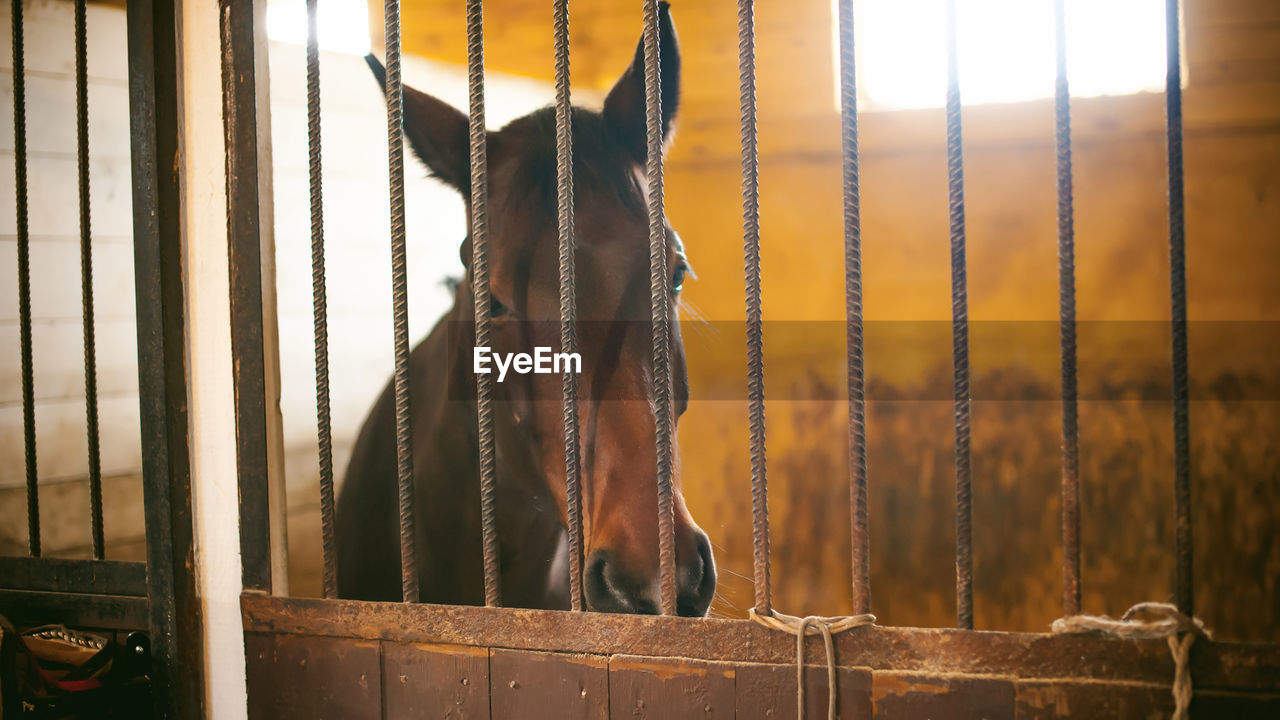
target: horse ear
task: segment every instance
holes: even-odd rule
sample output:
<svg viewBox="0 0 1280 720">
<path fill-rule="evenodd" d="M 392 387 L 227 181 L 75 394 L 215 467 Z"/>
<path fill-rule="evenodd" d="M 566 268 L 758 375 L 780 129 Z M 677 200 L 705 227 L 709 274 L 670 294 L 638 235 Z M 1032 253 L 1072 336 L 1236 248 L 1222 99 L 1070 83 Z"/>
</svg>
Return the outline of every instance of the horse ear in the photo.
<svg viewBox="0 0 1280 720">
<path fill-rule="evenodd" d="M 405 135 L 413 152 L 435 177 L 467 196 L 469 192 L 469 129 L 467 116 L 441 100 L 407 86 L 403 87 L 403 122 Z M 365 59 L 386 95 L 386 74 L 383 65 L 370 53 Z"/>
<path fill-rule="evenodd" d="M 641 163 L 647 157 L 644 44 L 643 36 L 638 45 L 633 61 L 609 93 L 604 104 L 603 115 L 615 138 Z M 659 41 L 659 77 L 662 142 L 665 149 L 673 134 L 673 122 L 679 104 L 681 58 L 676 34 L 668 2 L 660 2 L 658 11 Z"/>
</svg>

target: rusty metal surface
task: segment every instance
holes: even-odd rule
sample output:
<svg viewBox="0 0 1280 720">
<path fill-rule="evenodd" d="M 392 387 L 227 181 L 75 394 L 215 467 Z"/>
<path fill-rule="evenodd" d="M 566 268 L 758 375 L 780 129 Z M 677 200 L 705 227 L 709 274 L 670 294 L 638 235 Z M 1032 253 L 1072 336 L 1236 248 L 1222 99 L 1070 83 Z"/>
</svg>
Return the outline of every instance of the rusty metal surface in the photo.
<svg viewBox="0 0 1280 720">
<path fill-rule="evenodd" d="M 557 720 L 585 720 L 609 717 L 610 684 L 608 659 L 600 656 L 493 649 L 490 656 L 490 690 L 493 720 L 524 720 L 528 718 L 553 718 Z"/>
<path fill-rule="evenodd" d="M 223 115 L 226 162 L 227 225 L 230 287 L 231 336 L 233 367 L 242 577 L 244 588 L 270 591 L 271 579 L 267 436 L 266 383 L 262 305 L 262 273 L 257 146 L 257 83 L 255 79 L 253 4 L 226 0 L 220 3 Z"/>
<path fill-rule="evenodd" d="M 0 593 L 0 613 L 18 626 L 25 627 L 54 623 L 83 627 L 139 630 L 149 628 L 149 600 L 143 597 L 2 589 Z"/>
<path fill-rule="evenodd" d="M 658 720 L 669 718 L 734 718 L 736 711 L 735 668 L 732 664 L 700 661 L 684 658 L 658 658 L 620 655 L 609 659 L 609 715 L 613 718 L 652 718 Z"/>
<path fill-rule="evenodd" d="M 736 665 L 737 720 L 796 720 L 796 675 L 794 665 L 748 663 Z M 862 720 L 872 717 L 871 691 L 873 675 L 869 669 L 844 667 L 837 670 L 838 698 L 837 712 L 842 720 Z M 806 718 L 825 718 L 828 706 L 827 672 L 825 666 L 805 666 Z"/>
<path fill-rule="evenodd" d="M 95 560 L 83 560 L 52 558 L 0 557 L 0 588 L 23 590 L 67 592 L 94 594 L 145 596 L 147 591 L 145 563 Z"/>
<path fill-rule="evenodd" d="M 491 647 L 604 654 L 620 652 L 651 656 L 672 656 L 735 662 L 792 663 L 795 656 L 794 638 L 745 620 L 704 619 L 472 607 L 282 598 L 247 593 L 241 598 L 246 631 L 457 644 Z M 953 629 L 863 627 L 836 636 L 837 659 L 841 665 L 927 673 L 993 674 L 1033 678 L 1092 678 L 1169 684 L 1174 666 L 1164 641 L 1127 641 L 1083 635 L 1059 636 L 1044 634 L 960 631 Z M 1197 643 L 1192 655 L 1192 678 L 1197 688 L 1280 691 L 1280 644 Z M 821 655 L 821 640 L 814 636 L 806 652 Z"/>
<path fill-rule="evenodd" d="M 181 90 L 179 86 L 178 23 L 174 3 L 151 0 L 132 0 L 127 6 L 130 138 L 141 448 L 146 529 L 153 690 L 159 717 L 202 718 L 204 709 L 201 606 L 196 591 L 188 435 L 183 267 L 180 237 L 181 201 L 178 124 Z"/>
<path fill-rule="evenodd" d="M 387 643 L 381 645 L 382 703 L 384 718 L 427 717 L 461 720 L 490 718 L 489 690 L 489 653 L 488 649 L 454 645 Z"/>
<path fill-rule="evenodd" d="M 318 718 L 341 718 L 345 720 L 378 720 L 382 717 L 380 651 L 378 642 L 341 640 L 329 638 L 273 636 L 247 633 L 245 638 L 250 720 L 314 720 Z"/>
<path fill-rule="evenodd" d="M 952 718 L 982 718 L 986 720 L 1013 720 L 1015 689 L 1013 680 L 1005 678 L 944 676 L 891 672 L 875 672 L 873 676 L 871 696 L 876 720 L 914 720 L 918 718 L 941 720 Z"/>
</svg>

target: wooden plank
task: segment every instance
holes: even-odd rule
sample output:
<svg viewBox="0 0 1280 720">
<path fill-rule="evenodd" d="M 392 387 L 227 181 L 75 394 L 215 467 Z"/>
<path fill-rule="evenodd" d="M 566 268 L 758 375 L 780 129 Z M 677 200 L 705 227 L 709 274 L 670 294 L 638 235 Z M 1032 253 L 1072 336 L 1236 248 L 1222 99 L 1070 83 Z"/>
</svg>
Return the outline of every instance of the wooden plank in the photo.
<svg viewBox="0 0 1280 720">
<path fill-rule="evenodd" d="M 609 661 L 609 694 L 610 718 L 734 718 L 736 710 L 735 668 L 732 664 L 707 662 L 682 658 L 654 658 L 618 655 Z"/>
<path fill-rule="evenodd" d="M 796 720 L 796 686 L 794 665 L 744 663 L 735 665 L 737 720 Z M 871 697 L 872 672 L 865 668 L 842 668 L 837 669 L 838 698 L 836 707 L 840 717 L 846 720 L 860 720 L 872 717 L 873 710 Z M 809 666 L 805 668 L 806 718 L 826 718 L 828 704 L 827 670 L 825 666 Z"/>
<path fill-rule="evenodd" d="M 453 644 L 535 650 L 605 654 L 622 651 L 632 654 L 722 661 L 788 663 L 795 658 L 794 638 L 745 620 L 619 615 L 557 611 L 270 597 L 246 593 L 241 600 L 246 631 Z M 1172 677 L 1173 665 L 1165 640 L 1131 641 L 1083 635 L 1061 635 L 876 626 L 857 628 L 835 636 L 838 662 L 881 670 L 1018 676 L 1028 678 L 1090 678 L 1161 683 Z M 1192 674 L 1197 687 L 1280 692 L 1280 643 L 1198 643 L 1192 655 Z M 806 651 L 808 658 L 822 653 L 821 638 L 812 637 Z"/>
<path fill-rule="evenodd" d="M 246 632 L 246 657 L 249 718 L 265 720 L 322 720 L 380 720 L 382 716 L 380 647 L 376 641 L 297 636 L 272 636 Z"/>
<path fill-rule="evenodd" d="M 489 689 L 493 720 L 523 720 L 527 718 L 552 718 L 568 720 L 609 718 L 609 680 L 607 659 L 600 656 L 506 650 L 494 648 L 490 653 L 490 678 Z"/>
<path fill-rule="evenodd" d="M 1170 686 L 1164 685 L 1100 682 L 1079 683 L 1053 680 L 1018 681 L 1016 691 L 1016 719 L 1021 720 L 1055 720 L 1061 718 L 1129 718 L 1168 717 L 1174 712 L 1174 702 Z M 1192 717 L 1217 718 L 1231 718 L 1239 720 L 1260 720 L 1280 717 L 1280 695 L 1263 693 L 1233 693 L 1210 691 L 1200 691 L 1193 694 L 1191 709 Z"/>
<path fill-rule="evenodd" d="M 0 590 L 0 612 L 18 627 L 28 627 L 51 623 L 58 623 L 80 627 L 134 630 L 147 628 L 151 602 L 146 597 L 15 590 Z"/>
<path fill-rule="evenodd" d="M 929 718 L 936 720 L 955 718 L 994 720 L 1012 720 L 1014 716 L 1015 689 L 1012 680 L 1000 678 L 947 675 L 930 675 L 894 672 L 874 672 L 872 690 L 874 717 L 881 720 Z"/>
<path fill-rule="evenodd" d="M 474 718 L 487 720 L 490 716 L 489 697 L 489 654 L 487 649 L 453 645 L 389 643 L 382 644 L 382 697 L 384 716 L 388 718 L 416 717 L 447 718 L 458 720 Z"/>
</svg>

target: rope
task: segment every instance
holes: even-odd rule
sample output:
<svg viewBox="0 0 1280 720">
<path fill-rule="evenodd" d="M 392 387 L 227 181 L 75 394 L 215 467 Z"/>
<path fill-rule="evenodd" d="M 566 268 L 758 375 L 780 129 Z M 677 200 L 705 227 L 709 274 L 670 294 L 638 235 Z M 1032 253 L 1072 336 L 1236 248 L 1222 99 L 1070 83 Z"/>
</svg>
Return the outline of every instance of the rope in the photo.
<svg viewBox="0 0 1280 720">
<path fill-rule="evenodd" d="M 568 0 L 554 0 L 554 45 L 556 100 L 557 203 L 559 236 L 560 330 L 562 352 L 573 353 L 577 351 L 574 249 L 574 197 L 573 190 L 572 111 L 570 93 L 569 21 Z M 578 611 L 583 609 L 581 574 L 582 559 L 581 496 L 579 449 L 578 385 L 576 374 L 566 369 L 562 379 L 566 491 L 571 609 Z"/>
<path fill-rule="evenodd" d="M 956 527 L 957 625 L 963 629 L 973 629 L 972 491 L 971 487 L 970 421 L 971 409 L 966 274 L 966 250 L 961 113 L 961 102 L 958 72 L 955 0 L 947 2 L 948 16 L 947 50 L 948 54 L 948 81 L 946 101 L 946 118 L 952 281 L 956 492 Z"/>
<path fill-rule="evenodd" d="M 475 346 L 490 346 L 490 294 L 488 256 L 487 183 L 487 136 L 485 124 L 484 83 L 483 0 L 467 0 L 468 70 L 472 229 L 472 287 L 474 303 Z M 495 464 L 492 411 L 492 380 L 489 374 L 477 374 L 477 417 L 481 503 L 481 515 L 485 605 L 492 607 L 500 605 L 498 554 L 495 499 Z"/>
<path fill-rule="evenodd" d="M 1079 431 L 1078 426 L 1077 355 L 1074 242 L 1072 157 L 1069 90 L 1066 57 L 1064 0 L 1055 0 L 1056 58 L 1055 112 L 1060 317 L 1060 348 L 1062 403 L 1062 524 L 1063 540 L 1064 616 L 1078 615 L 1080 608 Z"/>
<path fill-rule="evenodd" d="M 667 268 L 667 250 L 663 219 L 662 133 L 662 111 L 660 93 L 660 76 L 658 0 L 644 0 L 644 23 L 643 46 L 645 80 L 646 140 L 646 170 L 648 182 L 648 209 L 650 252 L 650 279 L 652 334 L 652 356 L 654 369 L 658 515 L 661 612 L 670 616 L 677 613 L 674 544 L 674 522 L 671 396 L 672 392 L 669 353 L 670 280 Z"/>
<path fill-rule="evenodd" d="M 86 412 L 86 427 L 90 497 L 92 558 L 101 560 L 105 557 L 103 517 L 97 384 L 91 236 L 87 64 L 87 15 L 86 0 L 77 0 L 75 7 L 75 58 L 77 125 L 77 155 L 79 198 L 80 236 Z"/>
<path fill-rule="evenodd" d="M 1175 706 L 1173 720 L 1187 720 L 1193 692 L 1189 661 L 1191 647 L 1197 637 L 1213 639 L 1201 620 L 1181 613 L 1175 606 L 1167 603 L 1145 602 L 1133 606 L 1118 620 L 1104 616 L 1077 615 L 1056 619 L 1052 625 L 1053 632 L 1058 634 L 1097 633 L 1128 640 L 1166 639 L 1175 665 L 1175 674 L 1172 690 Z"/>
<path fill-rule="evenodd" d="M 337 598 L 336 549 L 334 533 L 334 496 L 327 311 L 323 219 L 323 197 L 320 111 L 320 75 L 318 44 L 317 0 L 307 0 L 308 28 L 306 51 L 306 64 L 308 155 L 310 192 L 314 341 L 316 373 L 317 431 L 322 530 L 323 592 L 325 598 Z"/>
<path fill-rule="evenodd" d="M 390 188 L 391 235 L 395 352 L 395 370 L 394 379 L 400 548 L 403 602 L 417 602 L 419 595 L 415 550 L 412 473 L 413 466 L 411 421 L 409 399 L 409 358 L 403 148 L 403 92 L 400 62 L 400 8 L 398 0 L 385 0 L 386 74 Z"/>
<path fill-rule="evenodd" d="M 760 228 L 756 110 L 756 87 L 753 0 L 738 0 L 742 193 L 744 250 L 745 261 L 747 361 L 752 486 L 755 611 L 768 616 L 771 612 L 771 596 L 769 550 L 770 545 L 767 494 L 766 432 L 762 324 Z"/>
<path fill-rule="evenodd" d="M 793 635 L 797 638 L 797 664 L 796 668 L 797 694 L 797 719 L 802 720 L 806 717 L 804 671 L 804 637 L 813 635 L 822 634 L 825 649 L 828 687 L 828 719 L 833 720 L 837 717 L 838 691 L 833 635 L 857 627 L 873 625 L 876 617 L 868 613 L 849 616 L 822 617 L 818 616 L 797 617 L 774 611 L 767 615 L 758 614 L 754 608 L 749 610 L 750 619 L 766 627 Z"/>
<path fill-rule="evenodd" d="M 23 11 L 23 2 L 12 2 L 12 32 L 15 181 L 20 330 L 21 372 L 29 554 L 37 558 L 41 553 L 38 476 L 34 409 L 31 322 L 26 135 Z"/>
</svg>

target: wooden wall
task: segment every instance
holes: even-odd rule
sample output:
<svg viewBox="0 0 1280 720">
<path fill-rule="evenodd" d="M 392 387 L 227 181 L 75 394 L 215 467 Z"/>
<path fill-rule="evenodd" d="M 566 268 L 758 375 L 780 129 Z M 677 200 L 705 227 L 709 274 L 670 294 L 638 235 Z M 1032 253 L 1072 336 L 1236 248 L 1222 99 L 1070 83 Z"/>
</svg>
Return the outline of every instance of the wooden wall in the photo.
<svg viewBox="0 0 1280 720">
<path fill-rule="evenodd" d="M 1247 639 L 1280 639 L 1280 500 L 1275 326 L 1280 306 L 1273 276 L 1280 254 L 1280 8 L 1265 0 L 1184 2 L 1186 174 L 1197 590 L 1198 613 L 1223 636 Z M 843 354 L 843 291 L 839 122 L 835 107 L 829 0 L 758 4 L 759 111 L 773 560 L 777 605 L 790 613 L 847 611 L 849 578 Z M 1162 94 L 1150 93 L 1074 102 L 1077 266 L 1081 346 L 1084 608 L 1117 614 L 1138 600 L 1172 597 L 1172 436 L 1168 397 L 1168 275 Z M 964 115 L 970 311 L 973 322 L 975 530 L 978 627 L 1042 631 L 1060 612 L 1056 227 L 1052 106 L 1049 101 L 967 107 Z M 866 350 L 873 399 L 869 417 L 873 608 L 883 622 L 930 626 L 954 622 L 950 307 L 944 123 L 940 109 L 861 114 Z M 739 617 L 750 603 L 749 475 L 740 320 L 743 316 L 735 3 L 672 3 L 686 63 L 679 132 L 667 166 L 667 207 L 699 276 L 685 291 L 685 335 L 695 400 L 680 426 L 684 492 L 715 543 L 723 572 L 717 613 Z M 584 0 L 573 3 L 572 36 L 575 86 L 604 91 L 629 60 L 640 31 L 640 4 Z M 550 4 L 492 0 L 486 3 L 486 57 L 491 69 L 551 78 Z M 432 1 L 405 6 L 405 50 L 456 63 L 465 58 L 463 5 Z"/>
</svg>

